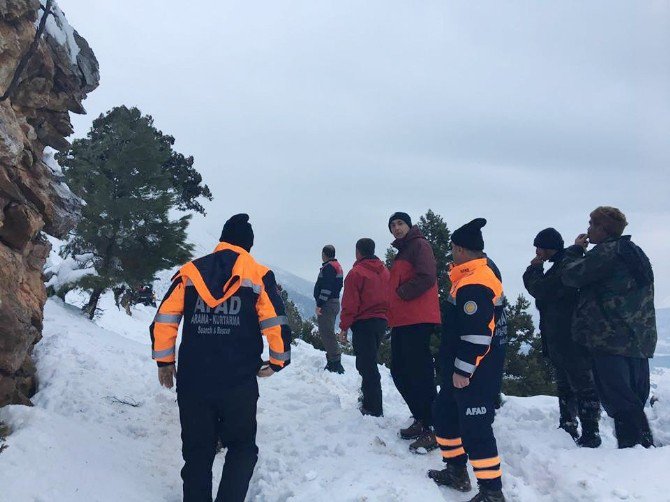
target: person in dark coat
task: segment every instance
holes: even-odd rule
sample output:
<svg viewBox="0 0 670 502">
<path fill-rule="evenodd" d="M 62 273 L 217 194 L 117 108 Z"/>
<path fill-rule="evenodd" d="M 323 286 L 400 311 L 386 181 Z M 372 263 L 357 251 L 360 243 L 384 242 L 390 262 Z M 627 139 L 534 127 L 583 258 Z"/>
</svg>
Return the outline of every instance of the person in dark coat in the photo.
<svg viewBox="0 0 670 502">
<path fill-rule="evenodd" d="M 580 234 L 566 252 L 562 281 L 567 286 L 579 289 L 579 297 L 572 324 L 572 331 L 575 341 L 587 347 L 591 351 L 594 374 L 600 399 L 606 412 L 614 419 L 616 436 L 620 449 L 640 444 L 645 447 L 653 446 L 653 438 L 644 409 L 650 391 L 649 358 L 653 357 L 657 341 L 657 333 L 654 302 L 654 276 L 648 256 L 627 236 L 622 235 L 627 223 L 625 215 L 615 207 L 598 207 L 591 213 L 587 234 Z M 589 243 L 596 245 L 592 250 L 586 251 Z"/>
<path fill-rule="evenodd" d="M 559 403 L 559 427 L 567 431 L 580 446 L 597 447 L 601 444 L 599 429 L 600 403 L 597 396 L 588 350 L 574 342 L 571 330 L 572 319 L 577 300 L 578 289 L 565 286 L 562 282 L 561 275 L 564 265 L 565 252 L 563 239 L 559 232 L 552 228 L 547 228 L 538 233 L 533 243 L 536 248 L 536 255 L 523 275 L 524 284 L 530 295 L 535 298 L 537 308 L 540 313 L 540 331 L 542 342 L 543 354 L 550 359 L 555 371 Z M 545 260 L 553 264 L 545 273 L 543 267 Z M 578 432 L 577 415 L 581 423 L 582 431 L 581 438 Z"/>
<path fill-rule="evenodd" d="M 406 440 L 416 439 L 410 446 L 410 452 L 421 453 L 437 448 L 433 429 L 432 404 L 436 394 L 434 365 L 430 347 L 430 339 L 435 327 L 441 323 L 441 315 L 439 305 L 436 262 L 432 248 L 417 226 L 413 226 L 409 214 L 397 211 L 389 218 L 388 227 L 395 238 L 392 244 L 398 251 L 390 271 L 389 294 L 390 298 L 389 325 L 392 329 L 391 338 L 392 357 L 391 374 L 396 387 L 408 406 L 414 420 L 410 426 L 400 430 L 400 436 Z"/>
<path fill-rule="evenodd" d="M 362 378 L 362 398 L 360 410 L 363 415 L 383 416 L 381 379 L 378 367 L 378 351 L 386 329 L 389 305 L 388 286 L 390 275 L 385 265 L 375 254 L 375 244 L 372 239 L 362 238 L 356 244 L 356 262 L 345 278 L 340 321 L 340 342 L 346 343 L 347 330 L 352 329 L 352 343 L 356 359 L 356 367 Z"/>
</svg>

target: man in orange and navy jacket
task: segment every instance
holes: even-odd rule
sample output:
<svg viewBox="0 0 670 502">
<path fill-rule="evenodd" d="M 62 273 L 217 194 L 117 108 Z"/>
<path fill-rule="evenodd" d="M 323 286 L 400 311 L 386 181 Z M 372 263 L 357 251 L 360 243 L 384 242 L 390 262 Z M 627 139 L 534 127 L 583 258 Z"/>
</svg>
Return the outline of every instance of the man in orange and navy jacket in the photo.
<svg viewBox="0 0 670 502">
<path fill-rule="evenodd" d="M 272 271 L 256 262 L 249 252 L 253 244 L 253 231 L 246 214 L 237 214 L 225 223 L 219 243 L 214 252 L 184 265 L 175 276 L 150 328 L 153 357 L 157 361 L 160 384 L 171 389 L 176 373 L 178 401 L 182 431 L 182 452 L 185 463 L 182 472 L 184 501 L 212 501 L 212 465 L 216 452 L 217 440 L 221 440 L 227 451 L 216 501 L 244 501 L 257 458 L 258 449 L 255 443 L 258 390 L 257 377 L 269 377 L 289 364 L 291 335 L 284 308 Z M 184 322 L 180 347 L 178 371 L 174 368 L 178 327 L 183 317 Z M 269 347 L 269 363 L 264 366 L 261 358 L 263 347 L 262 335 L 266 337 Z"/>
<path fill-rule="evenodd" d="M 504 316 L 502 283 L 490 266 L 483 251 L 484 245 L 481 229 L 486 223 L 486 219 L 478 218 L 456 230 L 452 236 L 452 250 L 454 262 L 450 275 L 452 285 L 445 314 L 440 351 L 443 384 L 434 406 L 435 432 L 447 468 L 440 470 L 431 470 L 428 474 L 436 483 L 468 492 L 471 488 L 466 465 L 469 458 L 479 485 L 479 493 L 471 500 L 479 502 L 503 502 L 500 460 L 492 427 L 496 400 L 501 388 L 506 342 L 506 321 Z"/>
</svg>

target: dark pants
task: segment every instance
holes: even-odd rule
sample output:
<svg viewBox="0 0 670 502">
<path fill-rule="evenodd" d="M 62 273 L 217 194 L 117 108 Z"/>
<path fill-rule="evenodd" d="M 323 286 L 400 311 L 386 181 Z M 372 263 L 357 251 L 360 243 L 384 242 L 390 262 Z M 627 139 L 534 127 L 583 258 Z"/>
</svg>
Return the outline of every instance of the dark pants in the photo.
<svg viewBox="0 0 670 502">
<path fill-rule="evenodd" d="M 327 361 L 341 361 L 341 351 L 336 337 L 335 328 L 336 318 L 340 311 L 340 306 L 339 299 L 332 299 L 325 302 L 321 308 L 321 314 L 317 318 L 317 322 L 320 336 L 326 352 Z"/>
<path fill-rule="evenodd" d="M 365 412 L 375 416 L 383 415 L 382 392 L 378 367 L 378 350 L 386 328 L 387 322 L 383 319 L 376 318 L 357 321 L 351 327 L 353 348 L 356 358 L 356 368 L 362 378 L 362 391 L 363 397 L 362 406 Z"/>
<path fill-rule="evenodd" d="M 650 392 L 650 376 L 648 359 L 611 355 L 601 355 L 593 354 L 593 365 L 599 394 L 604 408 L 609 416 L 615 418 L 619 415 L 643 409 Z"/>
<path fill-rule="evenodd" d="M 616 437 L 620 448 L 630 447 L 640 443 L 647 448 L 653 444 L 653 437 L 644 410 L 644 406 L 649 396 L 650 386 L 649 361 L 645 358 L 639 358 L 611 355 L 593 354 L 593 364 L 595 377 L 600 399 L 606 412 L 614 419 Z"/>
<path fill-rule="evenodd" d="M 219 437 L 227 451 L 216 501 L 235 502 L 244 501 L 257 459 L 258 449 L 255 443 L 256 429 L 256 413 L 258 394 L 258 383 L 254 380 L 226 391 L 224 396 L 214 399 L 178 394 L 178 401 L 182 431 L 182 455 L 185 463 L 182 472 L 184 502 L 203 502 L 212 500 L 212 467 L 216 452 L 217 442 Z"/>
<path fill-rule="evenodd" d="M 391 374 L 396 387 L 408 406 L 414 418 L 422 421 L 427 426 L 433 425 L 432 404 L 436 396 L 433 361 L 430 349 L 430 340 L 434 325 L 428 324 L 418 324 L 393 328 L 391 336 L 392 351 Z"/>
<path fill-rule="evenodd" d="M 571 343 L 569 347 L 562 347 L 563 351 L 552 347 L 550 358 L 555 370 L 560 415 L 559 426 L 576 426 L 576 418 L 578 415 L 582 426 L 582 432 L 593 433 L 598 432 L 599 428 L 600 406 L 592 369 L 591 358 L 586 349 Z"/>
<path fill-rule="evenodd" d="M 495 436 L 492 427 L 495 416 L 495 404 L 501 388 L 505 354 L 505 345 L 492 345 L 491 349 L 478 366 L 467 387 L 460 389 L 455 388 L 452 383 L 454 354 L 448 356 L 449 364 L 445 366 L 443 377 L 444 382 L 434 405 L 435 431 L 444 461 L 450 463 L 464 465 L 469 457 L 479 484 L 494 491 L 502 488 L 500 464 Z"/>
</svg>

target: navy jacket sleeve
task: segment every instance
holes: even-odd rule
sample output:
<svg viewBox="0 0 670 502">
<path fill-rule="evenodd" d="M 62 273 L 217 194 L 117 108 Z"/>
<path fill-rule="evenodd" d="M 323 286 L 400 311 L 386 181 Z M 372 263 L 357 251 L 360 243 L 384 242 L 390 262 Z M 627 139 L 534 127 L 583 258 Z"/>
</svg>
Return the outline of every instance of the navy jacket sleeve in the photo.
<svg viewBox="0 0 670 502">
<path fill-rule="evenodd" d="M 337 273 L 334 266 L 328 263 L 322 267 L 318 281 L 315 290 L 315 300 L 318 307 L 322 307 L 328 299 L 332 297 L 337 285 Z"/>
<path fill-rule="evenodd" d="M 493 301 L 495 293 L 489 288 L 481 284 L 465 285 L 458 290 L 456 297 L 458 335 L 460 339 L 457 346 L 457 353 L 455 361 L 455 372 L 467 377 L 471 377 L 480 361 L 489 350 L 495 326 L 495 317 Z"/>
</svg>

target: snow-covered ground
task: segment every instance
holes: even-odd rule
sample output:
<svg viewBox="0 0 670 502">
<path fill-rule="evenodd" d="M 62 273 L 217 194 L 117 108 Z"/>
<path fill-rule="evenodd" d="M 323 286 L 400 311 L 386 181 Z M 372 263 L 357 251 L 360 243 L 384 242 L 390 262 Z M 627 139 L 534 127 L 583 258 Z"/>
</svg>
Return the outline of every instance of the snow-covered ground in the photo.
<svg viewBox="0 0 670 502">
<path fill-rule="evenodd" d="M 0 501 L 177 501 L 181 499 L 180 430 L 174 392 L 158 387 L 155 364 L 151 361 L 147 327 L 155 309 L 139 306 L 131 318 L 114 307 L 110 294 L 102 298 L 103 315 L 94 323 L 84 319 L 76 308 L 53 299 L 46 305 L 44 338 L 34 349 L 41 383 L 32 408 L 13 405 L 0 410 L 0 419 L 11 426 L 7 449 L 0 454 Z M 345 375 L 324 373 L 324 354 L 301 342 L 293 350 L 293 362 L 286 370 L 261 383 L 258 442 L 261 452 L 249 492 L 249 501 L 416 501 L 468 500 L 468 496 L 435 486 L 425 475 L 427 468 L 441 467 L 438 451 L 421 457 L 407 452 L 408 443 L 397 438 L 397 429 L 408 421 L 408 411 L 394 388 L 388 370 L 382 367 L 385 413 L 383 418 L 362 417 L 356 409 L 360 382 L 351 357 L 344 356 Z M 616 450 L 610 419 L 602 417 L 603 446 L 596 450 L 578 449 L 565 433 L 557 429 L 557 404 L 555 398 L 507 398 L 496 420 L 495 427 L 503 463 L 505 491 L 510 501 L 555 501 L 670 500 L 665 480 L 670 462 L 670 448 Z M 648 411 L 658 444 L 670 444 L 670 374 L 658 369 L 653 375 L 654 391 L 660 401 Z M 216 483 L 224 457 L 220 453 L 214 467 Z"/>
</svg>

